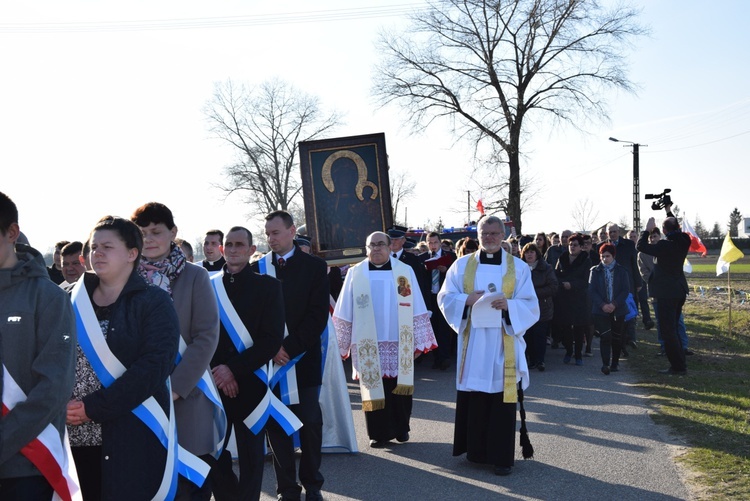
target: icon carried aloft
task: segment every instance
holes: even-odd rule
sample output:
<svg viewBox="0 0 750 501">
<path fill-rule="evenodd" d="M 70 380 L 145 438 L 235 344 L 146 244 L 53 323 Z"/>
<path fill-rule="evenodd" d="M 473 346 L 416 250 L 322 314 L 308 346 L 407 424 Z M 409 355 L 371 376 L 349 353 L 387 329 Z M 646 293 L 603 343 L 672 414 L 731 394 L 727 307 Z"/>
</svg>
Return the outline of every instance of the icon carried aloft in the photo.
<svg viewBox="0 0 750 501">
<path fill-rule="evenodd" d="M 374 231 L 384 231 L 393 224 L 384 133 L 368 135 L 300 142 L 299 147 L 307 232 L 313 239 L 313 252 L 327 260 L 331 264 L 353 263 L 362 260 L 366 255 L 364 244 L 367 236 Z"/>
</svg>

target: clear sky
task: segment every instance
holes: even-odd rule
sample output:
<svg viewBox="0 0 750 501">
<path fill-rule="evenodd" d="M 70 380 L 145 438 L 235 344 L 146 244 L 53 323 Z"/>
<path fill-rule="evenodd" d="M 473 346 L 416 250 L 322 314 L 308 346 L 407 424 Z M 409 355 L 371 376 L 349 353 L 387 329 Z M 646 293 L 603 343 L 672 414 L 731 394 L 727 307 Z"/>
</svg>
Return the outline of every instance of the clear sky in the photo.
<svg viewBox="0 0 750 501">
<path fill-rule="evenodd" d="M 320 98 L 323 108 L 343 112 L 346 123 L 337 130 L 336 137 L 385 131 L 391 169 L 408 172 L 417 183 L 417 196 L 407 202 L 409 226 L 418 226 L 441 219 L 447 226 L 464 224 L 467 189 L 475 200 L 481 193 L 481 183 L 469 181 L 473 163 L 470 149 L 454 141 L 440 122 L 414 137 L 396 109 L 376 109 L 370 93 L 373 65 L 379 59 L 373 44 L 380 27 L 403 27 L 405 11 L 423 4 L 415 0 L 362 1 L 212 1 L 110 2 L 41 0 L 33 2 L 8 1 L 0 3 L 0 188 L 19 205 L 21 228 L 42 252 L 58 240 L 84 239 L 96 220 L 107 213 L 128 217 L 136 207 L 148 201 L 162 201 L 172 209 L 182 237 L 194 242 L 207 228 L 245 224 L 256 234 L 261 224 L 248 220 L 240 197 L 228 197 L 211 185 L 223 182 L 223 170 L 235 153 L 210 135 L 202 110 L 217 82 L 228 79 L 255 84 L 276 76 Z M 641 194 L 672 188 L 673 199 L 694 226 L 697 217 L 709 228 L 717 221 L 724 229 L 734 206 L 749 218 L 750 73 L 748 66 L 750 3 L 743 1 L 640 0 L 643 23 L 651 27 L 652 37 L 642 40 L 630 58 L 630 76 L 641 86 L 637 96 L 613 93 L 610 100 L 610 122 L 581 132 L 569 127 L 536 126 L 523 162 L 523 174 L 532 178 L 536 192 L 524 215 L 524 233 L 575 229 L 572 211 L 577 201 L 589 199 L 599 212 L 597 223 L 632 219 L 632 157 L 629 149 L 606 139 L 611 136 L 648 145 L 640 150 Z M 652 214 L 648 203 L 642 200 L 642 219 Z"/>
</svg>

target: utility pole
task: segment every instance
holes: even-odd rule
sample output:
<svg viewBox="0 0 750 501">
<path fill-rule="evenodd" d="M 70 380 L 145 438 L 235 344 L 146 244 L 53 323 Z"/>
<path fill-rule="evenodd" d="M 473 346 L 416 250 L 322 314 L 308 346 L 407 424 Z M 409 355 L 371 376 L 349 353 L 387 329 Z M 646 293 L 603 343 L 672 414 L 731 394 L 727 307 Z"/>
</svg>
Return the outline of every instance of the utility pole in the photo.
<svg viewBox="0 0 750 501">
<path fill-rule="evenodd" d="M 471 207 L 470 196 L 470 192 L 471 191 L 467 190 L 467 228 L 470 224 L 471 220 Z"/>
<path fill-rule="evenodd" d="M 641 230 L 640 205 L 639 171 L 639 149 L 642 145 L 645 147 L 649 145 L 644 145 L 630 141 L 625 141 L 610 137 L 609 141 L 626 143 L 624 147 L 632 146 L 633 160 L 633 229 L 639 234 Z"/>
</svg>

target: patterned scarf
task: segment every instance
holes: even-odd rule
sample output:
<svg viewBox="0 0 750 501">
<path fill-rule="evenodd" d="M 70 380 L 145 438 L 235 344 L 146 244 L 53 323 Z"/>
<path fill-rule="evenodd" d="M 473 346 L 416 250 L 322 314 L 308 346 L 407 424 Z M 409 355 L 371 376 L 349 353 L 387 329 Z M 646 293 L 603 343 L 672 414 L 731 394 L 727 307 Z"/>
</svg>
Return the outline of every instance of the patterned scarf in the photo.
<svg viewBox="0 0 750 501">
<path fill-rule="evenodd" d="M 610 304 L 613 300 L 613 270 L 616 263 L 614 259 L 608 266 L 602 262 L 601 264 L 605 272 L 605 282 L 607 290 L 607 299 Z"/>
<path fill-rule="evenodd" d="M 171 241 L 171 250 L 167 257 L 159 261 L 150 261 L 142 256 L 139 268 L 139 274 L 148 282 L 158 286 L 172 295 L 172 285 L 186 266 L 186 258 L 180 247 Z"/>
</svg>

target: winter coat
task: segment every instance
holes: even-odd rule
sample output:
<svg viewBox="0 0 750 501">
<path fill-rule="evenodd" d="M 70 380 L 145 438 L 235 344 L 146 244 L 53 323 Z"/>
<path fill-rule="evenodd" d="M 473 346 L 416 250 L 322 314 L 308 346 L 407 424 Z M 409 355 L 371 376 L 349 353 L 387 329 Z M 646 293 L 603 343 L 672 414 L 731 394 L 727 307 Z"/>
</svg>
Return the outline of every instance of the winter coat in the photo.
<svg viewBox="0 0 750 501">
<path fill-rule="evenodd" d="M 539 302 L 540 316 L 539 321 L 548 321 L 552 319 L 554 310 L 554 297 L 558 289 L 558 281 L 553 267 L 543 260 L 538 260 L 535 268 L 531 272 L 532 281 Z"/>
<path fill-rule="evenodd" d="M 654 267 L 648 281 L 649 296 L 655 298 L 684 299 L 688 293 L 687 282 L 683 270 L 683 264 L 690 248 L 690 236 L 680 231 L 669 232 L 665 238 L 651 245 L 648 240 L 648 232 L 643 231 L 637 245 L 638 251 L 656 258 Z"/>
<path fill-rule="evenodd" d="M 581 251 L 571 263 L 569 251 L 564 251 L 557 263 L 555 271 L 559 286 L 554 305 L 554 322 L 566 325 L 587 325 L 590 320 L 590 310 L 588 306 L 588 281 L 591 263 L 587 253 Z M 571 285 L 570 289 L 564 289 L 563 282 L 567 282 Z"/>
<path fill-rule="evenodd" d="M 134 270 L 118 298 L 112 306 L 106 337 L 107 346 L 127 370 L 108 387 L 90 394 L 82 399 L 87 416 L 102 426 L 102 499 L 113 500 L 151 499 L 157 492 L 162 480 L 167 452 L 155 435 L 132 411 L 152 395 L 168 417 L 171 397 L 167 382 L 177 356 L 180 330 L 179 321 L 169 294 L 157 286 L 148 283 Z M 98 276 L 87 272 L 83 277 L 88 293 L 92 295 L 99 282 Z"/>
<path fill-rule="evenodd" d="M 614 316 L 625 316 L 628 312 L 628 307 L 626 303 L 627 296 L 630 292 L 630 278 L 628 273 L 625 268 L 616 263 L 613 269 L 613 298 L 611 302 L 607 300 L 606 272 L 603 264 L 600 264 L 591 268 L 589 280 L 589 293 L 592 304 L 592 314 L 597 315 L 608 315 L 601 310 L 603 305 L 611 303 L 615 305 Z"/>
<path fill-rule="evenodd" d="M 22 244 L 16 244 L 17 264 L 12 268 L 0 269 L 0 342 L 2 363 L 26 396 L 26 400 L 17 404 L 9 413 L 0 419 L 0 479 L 40 475 L 39 470 L 19 451 L 37 437 L 47 425 L 52 424 L 62 437 L 65 430 L 66 407 L 75 381 L 76 333 L 75 319 L 68 295 L 50 280 L 43 258 L 37 250 Z"/>
</svg>

